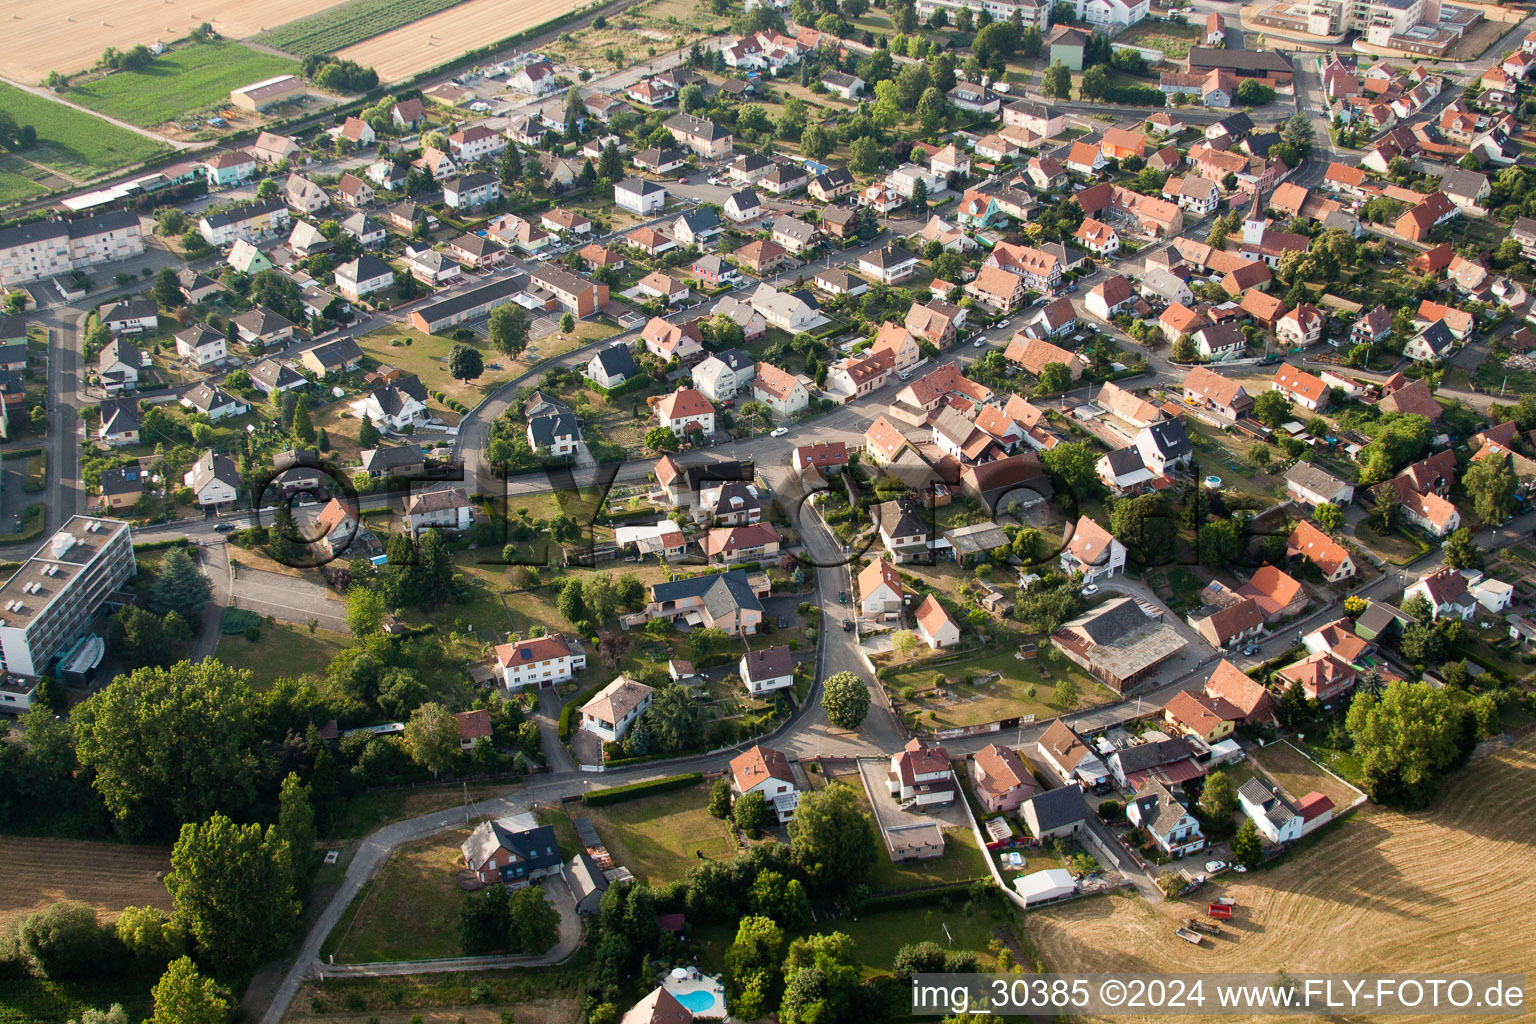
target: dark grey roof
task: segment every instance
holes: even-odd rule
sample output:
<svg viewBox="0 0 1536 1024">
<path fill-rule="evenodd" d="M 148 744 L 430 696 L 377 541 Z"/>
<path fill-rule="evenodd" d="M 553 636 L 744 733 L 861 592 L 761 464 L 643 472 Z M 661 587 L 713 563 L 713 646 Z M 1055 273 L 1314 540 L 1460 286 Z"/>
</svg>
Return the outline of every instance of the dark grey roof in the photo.
<svg viewBox="0 0 1536 1024">
<path fill-rule="evenodd" d="M 136 493 L 142 491 L 142 478 L 139 466 L 135 463 L 129 466 L 117 467 L 101 470 L 100 475 L 100 489 L 104 496 L 121 494 Z"/>
<path fill-rule="evenodd" d="M 1293 69 L 1290 62 L 1282 53 L 1265 50 L 1233 50 L 1196 46 L 1189 49 L 1187 63 L 1190 70 L 1218 68 L 1236 71 L 1290 73 Z"/>
<path fill-rule="evenodd" d="M 580 431 L 577 420 L 574 414 L 567 412 L 535 417 L 529 423 L 529 430 L 535 447 L 549 447 L 559 438 L 580 438 Z"/>
<path fill-rule="evenodd" d="M 686 212 L 679 218 L 688 228 L 692 233 L 696 234 L 721 227 L 717 216 L 713 207 L 700 207 Z"/>
<path fill-rule="evenodd" d="M 734 202 L 735 208 L 745 210 L 760 206 L 761 202 L 754 189 L 746 188 L 734 193 L 727 199 L 727 203 Z"/>
<path fill-rule="evenodd" d="M 279 197 L 233 207 L 215 214 L 204 217 L 210 227 L 216 228 L 248 220 L 286 207 L 285 201 Z"/>
<path fill-rule="evenodd" d="M 1077 783 L 1059 788 L 1042 791 L 1030 799 L 1036 824 L 1043 832 L 1086 820 L 1088 811 L 1081 787 Z"/>
<path fill-rule="evenodd" d="M 712 120 L 694 115 L 680 113 L 669 118 L 664 122 L 664 126 L 709 141 L 716 141 L 733 136 L 730 131 L 715 124 Z"/>
<path fill-rule="evenodd" d="M 1435 353 L 1443 353 L 1455 344 L 1455 339 L 1444 319 L 1431 323 L 1418 334 L 1431 348 Z"/>
<path fill-rule="evenodd" d="M 528 279 L 524 275 L 514 274 L 447 297 L 418 307 L 417 311 L 429 324 L 453 317 L 464 311 L 488 305 L 525 289 Z"/>
<path fill-rule="evenodd" d="M 424 462 L 424 456 L 420 449 L 412 445 L 385 446 L 361 452 L 362 470 L 371 474 L 386 474 L 395 469 L 418 465 Z"/>
<path fill-rule="evenodd" d="M 232 318 L 238 326 L 259 336 L 294 327 L 293 321 L 262 305 Z"/>
<path fill-rule="evenodd" d="M 117 399 L 102 402 L 99 407 L 102 425 L 111 433 L 122 433 L 141 428 L 142 420 L 135 399 Z"/>
<path fill-rule="evenodd" d="M 344 337 L 336 339 L 309 350 L 326 367 L 339 367 L 348 362 L 362 358 L 362 351 L 353 339 Z"/>
<path fill-rule="evenodd" d="M 462 193 L 471 191 L 497 182 L 498 178 L 489 172 L 477 171 L 462 175 L 456 179 L 445 184 L 445 191 L 451 189 L 456 192 Z"/>
<path fill-rule="evenodd" d="M 838 167 L 831 169 L 815 178 L 814 183 L 818 188 L 828 191 L 849 185 L 853 183 L 852 175 L 846 168 Z"/>
<path fill-rule="evenodd" d="M 98 361 L 98 368 L 104 370 L 116 362 L 121 362 L 137 371 L 143 364 L 142 352 L 138 347 L 123 339 L 115 339 L 105 345 L 99 354 Z"/>
<path fill-rule="evenodd" d="M 1212 127 L 1221 127 L 1229 134 L 1236 135 L 1251 131 L 1254 126 L 1252 119 L 1246 112 L 1241 112 L 1225 117 L 1214 123 Z M 1250 52 L 1248 51 L 1231 51 L 1235 52 Z"/>
<path fill-rule="evenodd" d="M 1278 828 L 1299 815 L 1296 809 L 1278 790 L 1273 790 L 1260 781 L 1257 777 L 1251 777 L 1239 788 L 1239 795 L 1250 803 L 1262 809 L 1266 817 Z"/>
<path fill-rule="evenodd" d="M 304 377 L 287 364 L 276 359 L 266 358 L 248 367 L 247 372 L 251 378 L 271 388 L 286 388 L 298 385 L 304 381 Z"/>
<path fill-rule="evenodd" d="M 925 537 L 931 532 L 910 501 L 894 500 L 881 503 L 874 511 L 874 518 L 880 529 L 891 538 L 916 536 Z"/>
<path fill-rule="evenodd" d="M 184 397 L 198 411 L 209 412 L 229 406 L 243 403 L 217 386 L 204 382 L 198 384 L 185 393 Z"/>
<path fill-rule="evenodd" d="M 1193 752 L 1185 738 L 1180 737 L 1139 744 L 1119 750 L 1114 756 L 1117 760 L 1122 773 L 1131 773 L 1178 761 L 1193 756 Z"/>
<path fill-rule="evenodd" d="M 1111 471 L 1116 477 L 1144 468 L 1144 462 L 1138 449 L 1133 446 L 1123 448 L 1110 451 L 1105 456 Z"/>
<path fill-rule="evenodd" d="M 99 319 L 102 323 L 156 316 L 158 312 L 158 304 L 151 298 L 132 298 L 110 304 L 102 308 Z"/>
<path fill-rule="evenodd" d="M 651 589 L 653 601 L 663 602 L 700 597 L 713 618 L 720 618 L 741 610 L 762 611 L 762 605 L 748 584 L 746 572 L 738 569 L 722 574 L 711 574 L 655 584 Z"/>
<path fill-rule="evenodd" d="M 619 344 L 599 351 L 595 356 L 607 377 L 624 376 L 626 379 L 635 375 L 638 371 L 632 353 L 627 345 Z"/>
<path fill-rule="evenodd" d="M 883 269 L 891 268 L 916 259 L 917 257 L 897 245 L 888 245 L 881 249 L 867 254 L 860 258 L 860 262 Z"/>
<path fill-rule="evenodd" d="M 1250 134 L 1243 143 L 1252 155 L 1267 157 L 1271 148 L 1281 143 L 1282 139 L 1279 133 L 1271 131 Z"/>
<path fill-rule="evenodd" d="M 732 371 L 739 372 L 743 370 L 752 368 L 755 364 L 755 358 L 749 353 L 740 349 L 732 348 L 714 354 L 714 357 L 726 364 Z"/>
<path fill-rule="evenodd" d="M 107 231 L 122 230 L 138 224 L 138 215 L 125 211 L 113 211 L 71 221 L 57 220 L 40 221 L 0 230 L 0 249 L 62 237 L 80 238 Z"/>
<path fill-rule="evenodd" d="M 1132 598 L 1121 598 L 1107 602 L 1094 611 L 1076 621 L 1076 626 L 1096 644 L 1103 645 L 1131 635 L 1146 626 L 1150 620 Z"/>
<path fill-rule="evenodd" d="M 1166 459 L 1173 459 L 1192 454 L 1193 447 L 1180 421 L 1171 419 L 1152 424 L 1144 428 L 1158 452 Z"/>
<path fill-rule="evenodd" d="M 24 317 L 9 315 L 0 315 L 0 338 L 7 339 L 26 339 L 28 324 Z"/>
</svg>

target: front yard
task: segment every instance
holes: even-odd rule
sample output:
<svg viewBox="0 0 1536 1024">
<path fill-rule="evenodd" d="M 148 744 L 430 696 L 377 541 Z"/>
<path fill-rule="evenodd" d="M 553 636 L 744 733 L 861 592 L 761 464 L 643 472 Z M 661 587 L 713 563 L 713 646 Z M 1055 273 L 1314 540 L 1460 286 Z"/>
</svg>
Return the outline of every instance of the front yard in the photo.
<svg viewBox="0 0 1536 1024">
<path fill-rule="evenodd" d="M 640 880 L 655 886 L 681 880 L 699 859 L 730 860 L 737 854 L 737 846 L 726 823 L 707 813 L 708 786 L 701 786 L 600 806 L 571 805 L 570 817 L 589 817 L 615 862 L 629 868 Z"/>
<path fill-rule="evenodd" d="M 920 728 L 933 731 L 1032 715 L 1039 719 L 1051 718 L 1070 710 L 1058 701 L 1056 689 L 1064 679 L 1072 679 L 1078 690 L 1077 708 L 1090 707 L 1116 699 L 1113 693 L 1073 663 L 1056 653 L 1044 636 L 1027 641 L 1015 636 L 991 649 L 951 661 L 942 656 L 917 657 L 885 671 L 884 682 L 898 713 L 917 713 Z M 1038 646 L 1036 658 L 1020 660 L 1015 653 L 1019 642 L 1035 642 Z M 934 682 L 937 675 L 945 677 L 939 685 Z"/>
<path fill-rule="evenodd" d="M 456 873 L 462 865 L 460 846 L 471 832 L 466 826 L 398 847 L 356 896 L 322 946 L 322 956 L 334 956 L 338 963 L 356 963 L 439 958 L 461 955 L 458 930 L 462 894 L 456 883 Z"/>
</svg>

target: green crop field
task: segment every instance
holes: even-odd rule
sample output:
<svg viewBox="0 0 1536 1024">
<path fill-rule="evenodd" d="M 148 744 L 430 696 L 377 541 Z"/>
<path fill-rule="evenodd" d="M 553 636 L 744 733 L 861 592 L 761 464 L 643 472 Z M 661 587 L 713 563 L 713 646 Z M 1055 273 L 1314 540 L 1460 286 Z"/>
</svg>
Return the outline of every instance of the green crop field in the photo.
<svg viewBox="0 0 1536 1024">
<path fill-rule="evenodd" d="M 220 40 L 186 45 L 156 59 L 142 70 L 117 73 L 70 89 L 68 95 L 74 102 L 129 123 L 150 128 L 188 113 L 227 103 L 230 90 L 282 74 L 298 74 L 299 68 L 295 61 L 251 49 L 233 41 Z"/>
<path fill-rule="evenodd" d="M 253 40 L 301 57 L 333 52 L 454 6 L 463 0 L 350 0 L 343 3 L 259 34 Z"/>
<path fill-rule="evenodd" d="M 0 198 L 15 198 L 37 190 L 36 184 L 24 186 L 14 179 L 36 177 L 19 163 L 23 159 L 81 177 L 142 161 L 166 148 L 154 141 L 43 97 L 0 83 L 0 107 L 21 124 L 32 124 L 38 133 L 38 142 L 34 147 L 11 158 L 0 170 Z"/>
</svg>

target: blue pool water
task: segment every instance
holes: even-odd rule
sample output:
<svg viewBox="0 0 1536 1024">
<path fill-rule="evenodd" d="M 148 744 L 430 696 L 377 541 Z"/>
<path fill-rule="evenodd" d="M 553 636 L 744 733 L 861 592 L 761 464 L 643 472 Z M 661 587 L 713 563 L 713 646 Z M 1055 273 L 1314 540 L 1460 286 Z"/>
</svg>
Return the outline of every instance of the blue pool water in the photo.
<svg viewBox="0 0 1536 1024">
<path fill-rule="evenodd" d="M 714 1009 L 717 1001 L 715 995 L 708 991 L 697 990 L 689 992 L 674 992 L 673 995 L 682 1006 L 693 1014 L 699 1014 Z"/>
</svg>

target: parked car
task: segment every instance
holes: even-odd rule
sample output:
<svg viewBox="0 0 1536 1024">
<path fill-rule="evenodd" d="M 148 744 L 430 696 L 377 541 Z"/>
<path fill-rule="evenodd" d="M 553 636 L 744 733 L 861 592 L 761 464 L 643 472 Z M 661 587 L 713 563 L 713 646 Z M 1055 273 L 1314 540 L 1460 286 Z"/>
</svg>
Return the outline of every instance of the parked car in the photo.
<svg viewBox="0 0 1536 1024">
<path fill-rule="evenodd" d="M 788 433 L 787 427 L 780 426 L 771 431 L 771 437 L 782 437 Z"/>
<path fill-rule="evenodd" d="M 233 532 L 235 528 L 232 524 L 225 522 L 221 522 L 214 527 L 215 533 L 225 534 Z"/>
<path fill-rule="evenodd" d="M 984 346 L 985 342 L 985 338 L 979 338 L 973 342 L 973 348 L 979 348 Z"/>
<path fill-rule="evenodd" d="M 838 602 L 841 604 L 847 604 L 847 590 L 842 590 L 844 591 L 839 591 L 838 598 Z"/>
<path fill-rule="evenodd" d="M 1228 865 L 1223 860 L 1214 860 L 1206 862 L 1205 869 L 1208 874 L 1216 874 L 1225 870 Z"/>
<path fill-rule="evenodd" d="M 853 627 L 851 620 L 845 619 L 842 622 L 842 627 L 843 631 L 851 631 Z"/>
<path fill-rule="evenodd" d="M 1082 589 L 1082 594 L 1087 595 L 1091 595 L 1097 593 L 1098 589 L 1097 585 L 1090 583 Z"/>
</svg>

